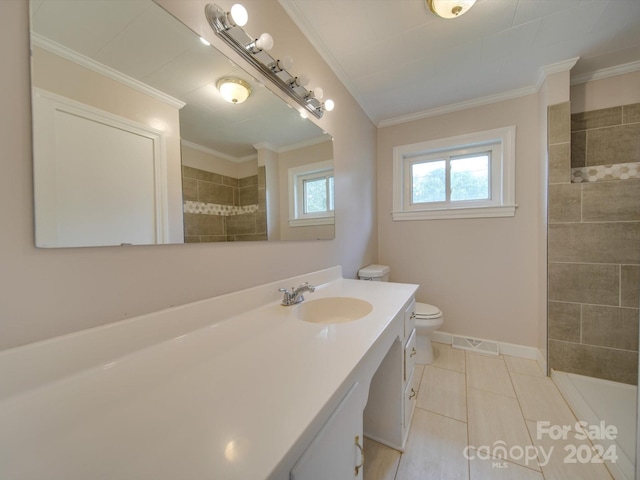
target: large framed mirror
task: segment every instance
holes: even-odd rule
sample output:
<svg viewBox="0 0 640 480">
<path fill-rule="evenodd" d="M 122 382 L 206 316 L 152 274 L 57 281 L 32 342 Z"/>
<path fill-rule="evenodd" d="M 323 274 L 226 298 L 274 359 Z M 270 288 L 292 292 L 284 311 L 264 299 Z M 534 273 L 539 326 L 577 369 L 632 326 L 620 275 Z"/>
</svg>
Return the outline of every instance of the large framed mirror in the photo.
<svg viewBox="0 0 640 480">
<path fill-rule="evenodd" d="M 292 108 L 287 103 L 151 0 L 125 0 L 121 1 L 31 0 L 32 80 L 36 246 L 45 248 L 203 242 L 328 239 L 334 238 L 333 171 L 332 137 Z M 231 103 L 223 99 L 218 87 L 223 78 L 248 86 L 249 95 L 245 102 Z"/>
</svg>

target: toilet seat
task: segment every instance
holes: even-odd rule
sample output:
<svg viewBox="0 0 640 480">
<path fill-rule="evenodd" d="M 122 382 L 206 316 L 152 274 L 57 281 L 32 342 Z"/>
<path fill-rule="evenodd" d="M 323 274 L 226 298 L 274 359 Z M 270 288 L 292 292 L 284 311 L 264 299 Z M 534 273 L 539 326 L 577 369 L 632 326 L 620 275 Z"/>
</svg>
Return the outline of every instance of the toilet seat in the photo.
<svg viewBox="0 0 640 480">
<path fill-rule="evenodd" d="M 432 305 L 418 302 L 416 302 L 414 310 L 416 319 L 419 320 L 434 320 L 442 317 L 442 312 L 436 307 Z"/>
</svg>

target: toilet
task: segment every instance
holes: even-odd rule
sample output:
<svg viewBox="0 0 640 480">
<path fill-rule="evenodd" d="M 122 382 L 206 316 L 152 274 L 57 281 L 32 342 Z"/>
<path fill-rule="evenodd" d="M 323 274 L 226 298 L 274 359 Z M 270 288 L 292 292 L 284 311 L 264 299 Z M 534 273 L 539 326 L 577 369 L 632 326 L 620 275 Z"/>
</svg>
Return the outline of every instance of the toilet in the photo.
<svg viewBox="0 0 640 480">
<path fill-rule="evenodd" d="M 416 364 L 428 364 L 432 363 L 434 359 L 433 350 L 431 342 L 431 333 L 439 329 L 443 323 L 443 316 L 441 311 L 436 307 L 432 305 L 424 303 L 416 302 L 415 306 L 416 350 Z M 358 275 L 359 279 L 371 281 L 381 281 L 385 282 L 389 280 L 390 267 L 383 265 L 377 265 L 373 264 L 359 270 Z"/>
</svg>

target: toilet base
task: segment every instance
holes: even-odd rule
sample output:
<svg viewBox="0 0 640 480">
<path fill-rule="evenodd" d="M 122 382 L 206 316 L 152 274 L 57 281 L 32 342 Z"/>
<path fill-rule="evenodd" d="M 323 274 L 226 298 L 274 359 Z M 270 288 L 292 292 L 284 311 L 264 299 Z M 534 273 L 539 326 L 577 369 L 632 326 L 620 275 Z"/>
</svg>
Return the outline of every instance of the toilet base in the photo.
<svg viewBox="0 0 640 480">
<path fill-rule="evenodd" d="M 416 348 L 417 352 L 416 357 L 416 364 L 430 364 L 434 361 L 434 357 L 432 343 L 429 335 L 421 335 L 416 335 Z"/>
</svg>

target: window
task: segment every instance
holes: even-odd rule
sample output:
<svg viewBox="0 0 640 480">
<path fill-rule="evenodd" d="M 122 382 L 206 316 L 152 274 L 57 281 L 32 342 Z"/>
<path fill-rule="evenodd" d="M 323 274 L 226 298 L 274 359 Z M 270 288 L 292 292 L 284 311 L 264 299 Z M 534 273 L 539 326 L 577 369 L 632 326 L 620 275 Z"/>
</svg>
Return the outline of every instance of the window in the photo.
<svg viewBox="0 0 640 480">
<path fill-rule="evenodd" d="M 492 217 L 513 216 L 515 211 L 515 160 L 514 156 L 515 126 L 478 133 L 402 146 L 394 147 L 394 201 L 393 220 L 417 220 L 422 219 Z"/>
<path fill-rule="evenodd" d="M 334 184 L 333 161 L 326 161 L 289 169 L 289 222 L 290 226 L 302 226 L 334 224 Z"/>
</svg>

